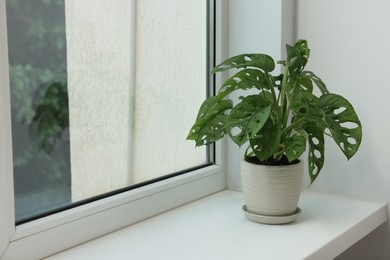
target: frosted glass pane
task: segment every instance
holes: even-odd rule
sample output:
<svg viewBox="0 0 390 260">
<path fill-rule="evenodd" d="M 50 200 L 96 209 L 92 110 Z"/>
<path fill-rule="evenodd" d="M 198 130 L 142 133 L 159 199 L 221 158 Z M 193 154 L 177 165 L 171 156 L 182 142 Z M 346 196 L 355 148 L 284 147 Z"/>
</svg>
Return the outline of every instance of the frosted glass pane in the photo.
<svg viewBox="0 0 390 260">
<path fill-rule="evenodd" d="M 137 7 L 136 68 L 135 111 L 135 117 L 132 182 L 138 182 L 158 176 L 162 173 L 168 173 L 173 172 L 206 162 L 206 148 L 195 148 L 193 142 L 186 141 L 186 136 L 193 123 L 200 105 L 207 95 L 205 86 L 207 77 L 206 34 L 207 23 L 206 1 L 192 0 L 138 0 Z"/>
<path fill-rule="evenodd" d="M 133 77 L 130 73 L 130 65 L 132 61 L 130 55 L 130 48 L 134 48 L 134 44 L 130 40 L 131 25 L 134 21 L 131 15 L 131 1 L 125 0 L 82 0 L 66 0 L 65 4 L 67 47 L 68 78 L 70 123 L 72 186 L 72 200 L 76 201 L 128 186 L 130 173 L 129 166 L 131 162 L 129 154 L 131 116 L 132 112 L 130 108 L 131 81 Z"/>
</svg>

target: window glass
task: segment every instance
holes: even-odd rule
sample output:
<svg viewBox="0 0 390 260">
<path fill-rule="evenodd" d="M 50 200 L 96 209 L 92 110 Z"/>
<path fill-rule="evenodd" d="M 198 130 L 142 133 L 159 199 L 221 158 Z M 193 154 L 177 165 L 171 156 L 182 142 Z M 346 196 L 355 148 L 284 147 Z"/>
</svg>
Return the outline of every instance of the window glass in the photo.
<svg viewBox="0 0 390 260">
<path fill-rule="evenodd" d="M 207 1 L 191 0 L 145 0 L 139 1 L 117 0 L 113 1 L 77 0 L 6 0 L 11 100 L 16 221 L 20 223 L 40 215 L 120 189 L 140 185 L 211 163 L 209 148 L 194 148 L 193 142 L 187 142 L 186 137 L 200 104 L 208 91 L 208 14 Z"/>
</svg>

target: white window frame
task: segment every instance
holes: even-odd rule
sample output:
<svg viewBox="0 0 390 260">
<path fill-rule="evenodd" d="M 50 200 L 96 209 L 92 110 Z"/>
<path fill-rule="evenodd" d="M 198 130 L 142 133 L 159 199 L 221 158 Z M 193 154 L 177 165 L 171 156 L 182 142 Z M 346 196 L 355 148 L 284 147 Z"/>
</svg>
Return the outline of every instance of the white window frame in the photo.
<svg viewBox="0 0 390 260">
<path fill-rule="evenodd" d="M 226 189 L 226 146 L 225 141 L 218 142 L 215 147 L 216 164 L 165 180 L 97 201 L 20 225 L 15 226 L 13 179 L 11 118 L 8 61 L 8 55 L 5 0 L 0 0 L 0 259 L 39 259 L 45 257 L 145 219 L 189 202 L 219 191 Z M 215 27 L 216 63 L 227 57 L 227 1 L 221 0 L 216 0 L 215 7 L 216 12 Z M 222 75 L 217 75 L 216 85 L 220 85 L 223 80 Z M 210 48 L 212 52 L 214 48 Z"/>
</svg>

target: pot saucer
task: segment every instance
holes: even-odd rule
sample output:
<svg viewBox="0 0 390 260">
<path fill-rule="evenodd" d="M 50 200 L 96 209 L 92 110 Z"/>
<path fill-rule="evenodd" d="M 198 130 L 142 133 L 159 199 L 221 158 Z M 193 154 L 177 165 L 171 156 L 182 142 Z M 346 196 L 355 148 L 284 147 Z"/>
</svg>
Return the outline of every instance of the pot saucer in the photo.
<svg viewBox="0 0 390 260">
<path fill-rule="evenodd" d="M 301 210 L 298 206 L 293 214 L 289 215 L 277 216 L 263 215 L 251 213 L 250 214 L 247 210 L 246 205 L 242 205 L 242 210 L 247 219 L 258 223 L 269 224 L 284 224 L 292 222 L 300 215 L 301 211 Z"/>
</svg>

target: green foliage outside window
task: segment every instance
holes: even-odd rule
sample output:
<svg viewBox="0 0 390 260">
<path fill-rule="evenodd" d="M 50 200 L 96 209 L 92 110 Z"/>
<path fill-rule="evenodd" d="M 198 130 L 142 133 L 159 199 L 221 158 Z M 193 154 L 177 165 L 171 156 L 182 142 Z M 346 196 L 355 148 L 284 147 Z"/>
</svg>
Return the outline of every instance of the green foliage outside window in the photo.
<svg viewBox="0 0 390 260">
<path fill-rule="evenodd" d="M 23 218 L 25 213 L 32 214 L 70 202 L 70 164 L 69 125 L 66 72 L 66 46 L 65 7 L 64 0 L 7 0 L 7 16 L 10 76 L 14 171 L 16 207 L 16 218 Z M 18 199 L 28 196 L 33 193 L 38 195 L 28 203 L 18 205 Z M 64 192 L 51 192 L 58 189 Z"/>
</svg>

